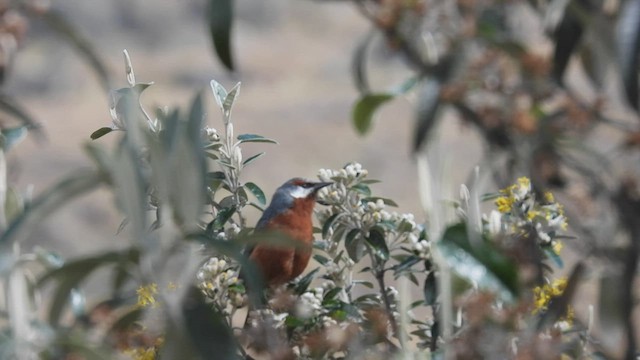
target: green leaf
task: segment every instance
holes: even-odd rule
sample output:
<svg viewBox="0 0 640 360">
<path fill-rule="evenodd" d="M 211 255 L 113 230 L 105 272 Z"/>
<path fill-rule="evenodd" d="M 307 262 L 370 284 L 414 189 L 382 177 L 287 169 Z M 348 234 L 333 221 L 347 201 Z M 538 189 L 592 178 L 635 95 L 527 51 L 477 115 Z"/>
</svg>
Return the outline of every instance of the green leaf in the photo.
<svg viewBox="0 0 640 360">
<path fill-rule="evenodd" d="M 350 190 L 353 190 L 365 196 L 367 196 L 371 195 L 371 192 L 370 187 L 364 184 L 357 184 L 350 187 Z"/>
<path fill-rule="evenodd" d="M 228 117 L 231 113 L 232 108 L 234 103 L 236 99 L 239 94 L 241 84 L 239 81 L 227 94 L 222 105 L 223 105 L 223 110 Z"/>
<path fill-rule="evenodd" d="M 322 229 L 322 237 L 323 239 L 327 239 L 331 228 L 334 223 L 338 218 L 340 214 L 341 213 L 337 213 L 332 215 L 324 222 Z"/>
<path fill-rule="evenodd" d="M 113 129 L 109 127 L 103 127 L 93 132 L 90 136 L 91 140 L 95 140 L 113 131 Z"/>
<path fill-rule="evenodd" d="M 385 231 L 378 227 L 374 227 L 370 229 L 369 234 L 365 239 L 366 243 L 370 246 L 373 251 L 374 255 L 381 260 L 385 261 L 389 259 L 389 250 L 386 243 L 384 232 Z"/>
<path fill-rule="evenodd" d="M 311 271 L 299 280 L 295 285 L 294 289 L 294 293 L 297 295 L 302 295 L 308 288 L 314 278 L 315 275 L 319 270 L 321 268 L 317 268 Z"/>
<path fill-rule="evenodd" d="M 622 77 L 626 98 L 635 110 L 640 110 L 639 96 L 638 71 L 640 56 L 640 0 L 627 0 L 621 6 L 620 16 L 617 23 L 617 36 L 616 36 L 618 60 Z"/>
<path fill-rule="evenodd" d="M 437 286 L 436 279 L 434 271 L 431 271 L 427 276 L 424 283 L 423 288 L 424 300 L 427 305 L 432 306 L 434 305 L 437 299 Z"/>
<path fill-rule="evenodd" d="M 215 100 L 219 107 L 224 111 L 224 103 L 228 93 L 227 92 L 226 90 L 221 84 L 214 80 L 211 80 L 210 83 Z"/>
<path fill-rule="evenodd" d="M 375 112 L 380 106 L 394 98 L 394 95 L 387 93 L 381 93 L 377 94 L 367 94 L 360 97 L 356 102 L 353 108 L 352 113 L 353 124 L 360 135 L 363 135 L 370 131 L 372 124 Z"/>
<path fill-rule="evenodd" d="M 360 229 L 351 229 L 347 234 L 345 238 L 345 247 L 350 258 L 356 263 L 363 257 L 364 253 L 364 246 L 361 237 L 359 236 L 361 233 Z"/>
<path fill-rule="evenodd" d="M 20 142 L 26 137 L 27 133 L 27 126 L 19 126 L 19 127 L 0 129 L 0 137 L 2 140 L 2 149 L 6 152 L 10 150 L 14 146 Z"/>
<path fill-rule="evenodd" d="M 339 287 L 335 287 L 324 294 L 323 301 L 330 300 L 334 299 L 342 290 L 343 289 Z"/>
<path fill-rule="evenodd" d="M 465 224 L 456 224 L 447 228 L 441 240 L 436 245 L 444 259 L 455 273 L 462 278 L 480 288 L 495 292 L 503 301 L 514 301 L 518 295 L 518 287 L 517 268 L 513 262 L 483 239 L 483 241 L 473 245 L 469 242 Z"/>
<path fill-rule="evenodd" d="M 326 257 L 318 254 L 314 254 L 316 255 L 313 255 L 313 259 L 319 263 L 319 264 L 324 265 L 328 263 L 329 261 L 330 260 Z"/>
<path fill-rule="evenodd" d="M 265 155 L 265 152 L 261 152 L 257 154 L 250 157 L 243 161 L 242 165 L 245 166 L 249 164 L 264 155 Z"/>
<path fill-rule="evenodd" d="M 418 92 L 418 102 L 416 108 L 416 115 L 413 146 L 414 152 L 420 150 L 428 138 L 436 122 L 436 116 L 440 101 L 440 92 L 441 86 L 439 81 L 435 80 L 427 80 L 422 82 L 421 86 Z"/>
<path fill-rule="evenodd" d="M 255 183 L 251 182 L 244 183 L 244 187 L 248 189 L 256 198 L 261 205 L 266 205 L 266 197 L 263 191 Z"/>
<path fill-rule="evenodd" d="M 209 0 L 208 5 L 208 18 L 209 28 L 215 50 L 219 59 L 226 68 L 232 71 L 234 70 L 234 66 L 231 48 L 231 34 L 233 19 L 233 0 Z"/>
<path fill-rule="evenodd" d="M 222 230 L 224 226 L 231 217 L 232 217 L 236 210 L 236 208 L 232 206 L 233 207 L 224 208 L 220 209 L 216 217 L 213 221 L 211 225 L 213 229 L 218 231 Z"/>
<path fill-rule="evenodd" d="M 41 17 L 47 25 L 59 35 L 65 38 L 66 41 L 71 44 L 88 63 L 92 68 L 98 77 L 103 88 L 107 91 L 111 90 L 111 80 L 106 67 L 92 45 L 60 12 L 53 10 L 49 10 L 42 14 Z"/>
<path fill-rule="evenodd" d="M 260 135 L 254 134 L 242 134 L 237 137 L 240 143 L 246 143 L 250 142 L 259 143 L 269 143 L 278 144 L 278 142 L 272 139 L 267 138 Z"/>
</svg>

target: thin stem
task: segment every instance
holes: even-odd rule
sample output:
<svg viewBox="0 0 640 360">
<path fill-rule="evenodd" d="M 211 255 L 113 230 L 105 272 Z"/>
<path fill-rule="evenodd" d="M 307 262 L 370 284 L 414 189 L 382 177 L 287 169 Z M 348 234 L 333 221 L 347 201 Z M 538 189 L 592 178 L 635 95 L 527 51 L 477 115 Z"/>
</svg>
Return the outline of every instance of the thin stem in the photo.
<svg viewBox="0 0 640 360">
<path fill-rule="evenodd" d="M 384 270 L 381 269 L 384 267 L 379 264 L 375 267 L 380 269 L 376 271 L 375 276 L 378 283 L 387 314 L 388 314 L 389 320 L 392 328 L 392 332 L 394 337 L 398 338 L 398 328 L 396 320 L 393 315 L 393 311 L 390 302 L 386 293 L 386 286 L 384 278 Z M 376 262 L 376 260 L 373 261 Z"/>
</svg>

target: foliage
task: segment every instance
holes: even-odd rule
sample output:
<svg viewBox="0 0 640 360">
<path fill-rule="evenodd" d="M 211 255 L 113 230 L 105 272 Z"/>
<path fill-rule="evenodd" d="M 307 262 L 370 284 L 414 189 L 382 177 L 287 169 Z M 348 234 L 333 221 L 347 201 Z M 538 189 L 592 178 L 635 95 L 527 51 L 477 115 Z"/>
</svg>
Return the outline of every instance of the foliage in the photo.
<svg viewBox="0 0 640 360">
<path fill-rule="evenodd" d="M 89 137 L 118 136 L 114 150 L 93 141 L 85 148 L 94 165 L 70 175 L 35 199 L 24 199 L 6 185 L 6 153 L 22 139 L 30 125 L 22 109 L 5 100 L 3 107 L 25 124 L 0 130 L 0 177 L 0 276 L 7 302 L 3 303 L 0 357 L 173 359 L 180 358 L 249 358 L 268 355 L 272 358 L 554 358 L 634 357 L 636 350 L 632 318 L 640 229 L 636 221 L 640 213 L 636 181 L 616 159 L 585 141 L 606 127 L 624 131 L 615 144 L 625 156 L 634 156 L 638 143 L 637 122 L 613 119 L 612 97 L 606 90 L 607 73 L 615 72 L 630 108 L 627 117 L 637 119 L 639 33 L 638 0 L 624 0 L 617 9 L 590 2 L 458 2 L 353 0 L 354 4 L 375 28 L 355 49 L 354 79 L 361 96 L 353 106 L 353 122 L 360 135 L 372 131 L 376 109 L 402 95 L 416 96 L 414 150 L 418 157 L 421 196 L 428 218 L 419 222 L 414 215 L 389 211 L 398 204 L 373 192 L 375 182 L 361 164 L 350 162 L 341 169 L 319 169 L 318 179 L 334 183 L 320 191 L 312 270 L 283 287 L 265 289 L 260 274 L 242 252 L 245 246 L 261 242 L 289 246 L 290 241 L 273 234 L 255 234 L 244 213 L 263 209 L 269 200 L 257 183 L 243 179 L 243 169 L 265 154 L 244 155 L 243 143 L 277 143 L 258 134 L 235 134 L 231 113 L 241 85 L 228 90 L 214 80 L 210 88 L 223 117 L 221 130 L 206 125 L 203 95 L 197 94 L 186 111 L 159 109 L 150 115 L 140 98 L 151 83 L 138 83 L 125 50 L 126 87 L 111 92 L 111 125 L 98 129 Z M 108 188 L 124 218 L 119 233 L 129 241 L 126 248 L 67 261 L 42 248 L 24 255 L 18 245 L 37 223 L 74 197 L 101 186 Z M 427 160 L 428 143 L 445 108 L 455 109 L 463 122 L 478 130 L 487 145 L 483 166 L 503 190 L 483 195 L 477 170 L 470 189 L 462 184 L 459 199 L 444 198 Z M 599 308 L 602 336 L 594 338 L 592 309 L 586 319 L 578 317 L 571 302 L 588 266 L 579 261 L 566 276 L 557 274 L 564 265 L 562 247 L 571 241 L 580 255 L 614 264 L 613 270 L 597 275 L 601 282 Z M 376 32 L 405 59 L 414 73 L 393 90 L 381 91 L 371 88 L 365 67 Z M 232 1 L 211 1 L 208 16 L 214 47 L 224 66 L 234 69 L 231 47 Z M 111 297 L 89 307 L 82 285 L 99 269 L 112 274 Z M 581 64 L 597 95 L 589 95 L 575 88 L 567 74 L 572 62 Z M 540 39 L 517 32 L 523 15 L 533 19 Z M 83 38 L 69 37 L 105 76 Z M 48 18 L 61 33 L 73 34 L 72 28 L 53 15 Z M 492 200 L 495 208 L 483 215 L 479 203 Z M 546 188 L 552 188 L 563 199 L 562 206 Z M 581 237 L 579 243 L 566 233 L 570 229 Z M 442 213 L 454 209 L 456 217 L 447 219 Z M 545 29 L 544 18 L 558 20 Z M 538 51 L 542 42 L 551 51 Z M 601 238 L 617 240 L 603 245 Z"/>
</svg>

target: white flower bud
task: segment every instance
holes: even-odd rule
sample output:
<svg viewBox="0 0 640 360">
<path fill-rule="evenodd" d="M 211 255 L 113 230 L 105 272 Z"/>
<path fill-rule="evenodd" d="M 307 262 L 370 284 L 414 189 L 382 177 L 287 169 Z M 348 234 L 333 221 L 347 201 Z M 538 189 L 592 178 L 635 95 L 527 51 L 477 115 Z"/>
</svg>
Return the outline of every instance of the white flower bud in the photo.
<svg viewBox="0 0 640 360">
<path fill-rule="evenodd" d="M 496 235 L 500 233 L 501 231 L 501 218 L 502 216 L 500 212 L 495 210 L 492 210 L 489 216 L 488 227 L 489 233 L 492 235 Z"/>
</svg>

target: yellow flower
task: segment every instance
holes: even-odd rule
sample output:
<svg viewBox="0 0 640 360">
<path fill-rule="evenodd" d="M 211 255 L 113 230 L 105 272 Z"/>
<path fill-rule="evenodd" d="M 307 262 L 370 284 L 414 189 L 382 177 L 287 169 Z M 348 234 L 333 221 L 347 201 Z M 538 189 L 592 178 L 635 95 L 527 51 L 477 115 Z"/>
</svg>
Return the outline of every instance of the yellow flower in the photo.
<svg viewBox="0 0 640 360">
<path fill-rule="evenodd" d="M 514 200 L 512 197 L 504 197 L 504 196 L 497 199 L 496 198 L 495 204 L 497 207 L 499 212 L 503 213 L 507 213 L 511 211 Z"/>
<path fill-rule="evenodd" d="M 519 186 L 522 188 L 524 188 L 529 189 L 531 185 L 530 179 L 526 177 L 519 177 L 517 181 Z"/>
<path fill-rule="evenodd" d="M 542 286 L 535 287 L 533 290 L 534 296 L 534 308 L 532 312 L 535 314 L 541 311 L 546 311 L 550 303 L 553 299 L 562 295 L 567 285 L 567 277 L 563 277 L 553 281 L 551 284 L 546 284 Z M 571 306 L 567 306 L 566 313 L 559 321 L 564 321 L 570 326 L 572 325 L 574 317 L 574 311 Z"/>
<path fill-rule="evenodd" d="M 564 245 L 563 244 L 561 241 L 555 241 L 552 246 L 552 248 L 553 252 L 557 255 L 561 255 L 560 254 L 562 250 Z"/>
<path fill-rule="evenodd" d="M 155 296 L 158 292 L 157 288 L 157 284 L 153 283 L 144 286 L 139 287 L 136 291 L 138 298 L 137 305 L 138 307 L 155 306 L 156 302 Z"/>
<path fill-rule="evenodd" d="M 529 220 L 533 220 L 535 217 L 540 215 L 540 212 L 538 211 L 532 210 L 527 213 L 527 219 Z"/>
<path fill-rule="evenodd" d="M 555 198 L 553 194 L 552 193 L 547 191 L 547 192 L 544 193 L 544 198 L 546 202 L 550 204 L 555 202 Z"/>
</svg>

